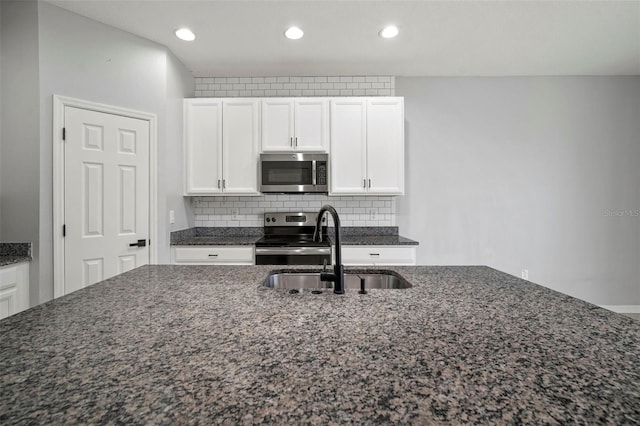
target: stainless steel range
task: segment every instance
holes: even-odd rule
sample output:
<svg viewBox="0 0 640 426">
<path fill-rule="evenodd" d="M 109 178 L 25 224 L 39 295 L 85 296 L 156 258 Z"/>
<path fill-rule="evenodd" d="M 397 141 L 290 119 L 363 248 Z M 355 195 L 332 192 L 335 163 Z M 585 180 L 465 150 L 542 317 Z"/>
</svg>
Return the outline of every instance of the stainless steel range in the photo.
<svg viewBox="0 0 640 426">
<path fill-rule="evenodd" d="M 314 265 L 331 264 L 331 246 L 327 236 L 327 225 L 322 226 L 322 242 L 312 241 L 316 223 L 317 212 L 297 212 L 291 213 L 275 212 L 273 213 L 265 213 L 264 222 L 264 237 L 256 242 L 256 265 Z M 322 223 L 326 224 L 326 217 L 322 217 Z"/>
</svg>

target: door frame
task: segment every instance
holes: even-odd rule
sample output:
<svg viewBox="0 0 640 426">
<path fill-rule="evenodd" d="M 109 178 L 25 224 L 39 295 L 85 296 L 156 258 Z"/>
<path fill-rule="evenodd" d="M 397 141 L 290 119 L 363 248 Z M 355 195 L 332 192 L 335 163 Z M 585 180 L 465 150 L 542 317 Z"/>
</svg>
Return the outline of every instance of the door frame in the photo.
<svg viewBox="0 0 640 426">
<path fill-rule="evenodd" d="M 64 142 L 62 138 L 64 125 L 64 107 L 71 107 L 148 121 L 149 125 L 149 238 L 151 242 L 149 246 L 150 264 L 157 264 L 158 249 L 157 226 L 158 221 L 157 208 L 157 121 L 156 114 L 57 95 L 53 95 L 53 130 L 52 134 L 53 150 L 53 270 L 54 298 L 64 295 L 65 282 L 64 267 L 65 258 L 64 249 L 64 238 L 62 234 L 62 227 L 64 223 Z"/>
</svg>

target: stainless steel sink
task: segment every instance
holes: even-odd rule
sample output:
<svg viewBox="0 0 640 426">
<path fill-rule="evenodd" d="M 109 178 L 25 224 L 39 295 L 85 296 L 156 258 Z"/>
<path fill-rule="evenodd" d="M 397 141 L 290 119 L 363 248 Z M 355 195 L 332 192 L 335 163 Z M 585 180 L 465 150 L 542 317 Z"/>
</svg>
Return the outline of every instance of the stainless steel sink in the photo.
<svg viewBox="0 0 640 426">
<path fill-rule="evenodd" d="M 267 288 L 292 290 L 297 293 L 308 292 L 323 292 L 327 290 L 333 289 L 333 283 L 320 281 L 320 272 L 314 272 L 295 270 L 286 270 L 282 271 L 272 271 L 260 286 Z M 344 285 L 346 290 L 359 290 L 361 286 L 361 278 L 365 279 L 365 290 L 376 289 L 404 289 L 412 287 L 410 283 L 400 275 L 394 271 L 382 270 L 369 270 L 360 272 L 347 270 L 345 273 Z"/>
</svg>

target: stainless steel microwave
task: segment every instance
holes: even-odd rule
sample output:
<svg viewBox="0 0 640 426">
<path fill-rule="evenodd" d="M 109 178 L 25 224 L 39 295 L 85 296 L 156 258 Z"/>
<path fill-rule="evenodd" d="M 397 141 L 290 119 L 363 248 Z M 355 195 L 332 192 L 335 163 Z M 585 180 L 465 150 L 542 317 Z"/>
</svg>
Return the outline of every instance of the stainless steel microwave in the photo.
<svg viewBox="0 0 640 426">
<path fill-rule="evenodd" d="M 328 154 L 285 153 L 277 154 L 260 154 L 260 191 L 264 193 L 328 193 Z"/>
</svg>

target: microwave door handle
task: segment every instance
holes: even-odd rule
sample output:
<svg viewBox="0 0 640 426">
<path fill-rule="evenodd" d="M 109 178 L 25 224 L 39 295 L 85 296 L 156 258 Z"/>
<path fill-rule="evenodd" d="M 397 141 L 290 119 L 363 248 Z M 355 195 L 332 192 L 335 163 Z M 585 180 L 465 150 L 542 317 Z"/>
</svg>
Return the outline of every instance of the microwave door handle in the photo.
<svg viewBox="0 0 640 426">
<path fill-rule="evenodd" d="M 311 162 L 312 164 L 312 185 L 315 186 L 316 186 L 317 182 L 317 169 L 316 160 L 312 160 Z"/>
</svg>

